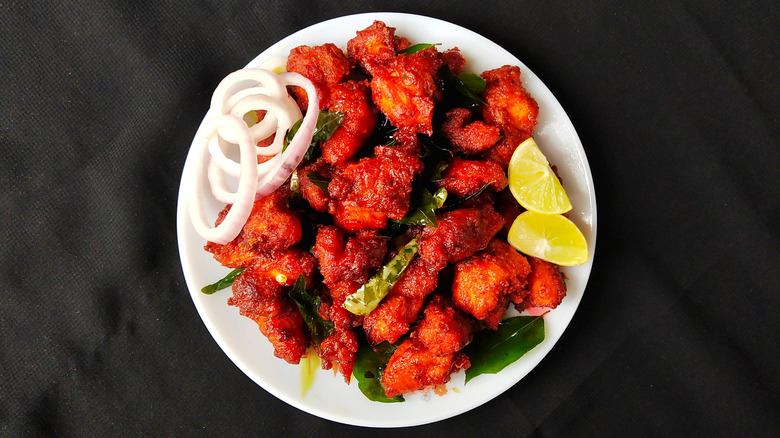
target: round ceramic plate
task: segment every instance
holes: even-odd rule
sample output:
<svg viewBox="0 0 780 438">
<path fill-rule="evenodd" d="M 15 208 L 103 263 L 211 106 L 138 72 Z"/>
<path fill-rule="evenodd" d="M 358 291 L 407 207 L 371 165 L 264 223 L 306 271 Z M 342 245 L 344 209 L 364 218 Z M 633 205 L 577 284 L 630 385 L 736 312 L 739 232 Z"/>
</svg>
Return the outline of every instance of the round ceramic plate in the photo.
<svg viewBox="0 0 780 438">
<path fill-rule="evenodd" d="M 316 416 L 347 424 L 377 427 L 395 427 L 419 425 L 448 418 L 482 405 L 510 388 L 532 370 L 554 346 L 572 318 L 584 292 L 592 264 L 596 234 L 596 206 L 592 177 L 582 145 L 569 119 L 556 99 L 536 75 L 514 56 L 491 41 L 465 28 L 433 18 L 399 13 L 371 13 L 342 17 L 319 23 L 290 35 L 267 49 L 247 65 L 255 67 L 272 58 L 287 55 L 290 49 L 299 45 L 318 45 L 331 42 L 344 49 L 348 40 L 377 19 L 396 29 L 396 35 L 407 37 L 413 43 L 441 43 L 439 50 L 458 47 L 467 61 L 467 71 L 478 73 L 507 64 L 520 66 L 525 87 L 538 102 L 540 110 L 534 137 L 551 163 L 555 164 L 574 207 L 570 217 L 582 230 L 589 243 L 591 258 L 587 264 L 563 269 L 567 278 L 568 294 L 560 306 L 546 315 L 546 339 L 520 359 L 497 374 L 478 376 L 465 385 L 464 372 L 454 373 L 445 393 L 429 391 L 405 395 L 406 402 L 387 404 L 369 401 L 360 392 L 354 379 L 349 385 L 331 371 L 317 370 L 309 391 L 303 391 L 302 365 L 291 365 L 273 356 L 273 348 L 250 319 L 240 316 L 237 308 L 226 305 L 229 289 L 209 296 L 202 294 L 199 289 L 224 276 L 230 270 L 219 265 L 203 248 L 205 242 L 192 227 L 183 194 L 192 183 L 196 167 L 191 153 L 187 158 L 182 175 L 177 212 L 177 230 L 183 272 L 193 301 L 205 325 L 224 352 L 242 371 L 265 390 L 289 404 Z M 207 203 L 207 210 L 214 219 L 222 205 Z"/>
</svg>

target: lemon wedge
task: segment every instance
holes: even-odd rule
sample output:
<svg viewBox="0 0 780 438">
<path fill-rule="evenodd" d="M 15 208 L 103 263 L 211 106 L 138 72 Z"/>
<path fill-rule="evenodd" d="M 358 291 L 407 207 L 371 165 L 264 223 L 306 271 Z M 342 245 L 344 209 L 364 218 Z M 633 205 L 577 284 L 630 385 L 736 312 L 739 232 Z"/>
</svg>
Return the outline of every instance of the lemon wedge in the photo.
<svg viewBox="0 0 780 438">
<path fill-rule="evenodd" d="M 508 243 L 522 253 L 562 266 L 570 266 L 582 264 L 588 261 L 589 255 L 587 243 L 583 234 L 572 221 L 561 215 L 542 214 L 531 211 L 526 211 L 517 217 L 510 228 L 507 238 Z"/>
<path fill-rule="evenodd" d="M 548 161 L 531 136 L 519 145 L 513 153 L 508 169 L 508 184 L 511 192 L 519 203 L 528 210 L 546 214 L 560 214 L 571 210 L 572 205 L 558 178 L 553 171 Z"/>
</svg>

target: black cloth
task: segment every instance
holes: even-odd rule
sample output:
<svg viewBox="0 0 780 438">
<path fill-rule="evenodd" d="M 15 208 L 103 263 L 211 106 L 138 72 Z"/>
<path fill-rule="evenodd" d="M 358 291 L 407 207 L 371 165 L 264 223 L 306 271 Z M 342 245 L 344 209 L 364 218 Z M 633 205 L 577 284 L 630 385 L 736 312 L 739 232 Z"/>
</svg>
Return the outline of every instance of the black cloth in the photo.
<svg viewBox="0 0 780 438">
<path fill-rule="evenodd" d="M 773 2 L 514 1 L 446 2 L 310 1 L 163 1 L 0 2 L 0 104 L 2 257 L 0 265 L 0 435 L 111 436 L 242 436 L 372 436 L 449 434 L 456 436 L 775 436 L 779 435 L 780 235 L 777 218 L 780 213 L 780 13 Z M 555 348 L 529 375 L 495 400 L 453 419 L 403 430 L 369 430 L 322 420 L 283 403 L 253 383 L 220 350 L 201 321 L 185 286 L 176 243 L 175 214 L 181 170 L 191 141 L 218 81 L 284 36 L 316 22 L 343 15 L 385 10 L 433 16 L 467 27 L 500 44 L 523 61 L 550 87 L 573 121 L 586 150 L 595 181 L 598 211 L 598 242 L 590 281 L 575 317 Z"/>
</svg>

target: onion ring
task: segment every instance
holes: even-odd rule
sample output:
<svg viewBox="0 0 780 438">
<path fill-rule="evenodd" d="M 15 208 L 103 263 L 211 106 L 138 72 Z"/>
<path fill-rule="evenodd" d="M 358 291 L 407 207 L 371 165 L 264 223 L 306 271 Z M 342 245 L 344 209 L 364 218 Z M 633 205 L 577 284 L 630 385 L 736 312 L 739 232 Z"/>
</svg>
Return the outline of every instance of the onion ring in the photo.
<svg viewBox="0 0 780 438">
<path fill-rule="evenodd" d="M 197 161 L 196 180 L 189 195 L 190 214 L 196 231 L 206 240 L 220 244 L 228 243 L 237 237 L 250 215 L 254 201 L 271 193 L 286 181 L 301 161 L 312 139 L 319 112 L 319 103 L 316 90 L 311 82 L 300 74 L 287 72 L 276 74 L 264 69 L 251 68 L 232 72 L 218 85 L 213 95 L 206 123 L 193 142 Z M 205 179 L 209 184 L 213 198 L 232 206 L 219 225 L 212 227 L 207 223 L 203 204 Z M 302 116 L 297 104 L 287 91 L 288 85 L 304 88 L 308 97 L 307 111 L 297 132 L 284 149 L 284 141 L 288 131 Z M 242 117 L 250 111 L 264 111 L 263 119 L 249 127 Z M 237 146 L 240 152 L 238 163 L 226 155 L 228 149 Z M 235 193 L 228 187 L 226 176 L 239 179 Z M 258 156 L 272 156 L 258 165 Z M 268 146 L 258 146 L 259 142 L 267 143 L 273 137 Z"/>
</svg>

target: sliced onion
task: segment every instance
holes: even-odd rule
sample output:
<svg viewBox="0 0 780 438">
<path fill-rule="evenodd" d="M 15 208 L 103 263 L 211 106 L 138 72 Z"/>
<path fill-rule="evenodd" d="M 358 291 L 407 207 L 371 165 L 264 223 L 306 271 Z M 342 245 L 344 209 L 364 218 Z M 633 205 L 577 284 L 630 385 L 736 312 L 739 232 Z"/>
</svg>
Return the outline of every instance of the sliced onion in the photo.
<svg viewBox="0 0 780 438">
<path fill-rule="evenodd" d="M 234 201 L 229 211 L 221 223 L 215 227 L 211 227 L 206 218 L 203 203 L 203 167 L 207 162 L 205 155 L 209 152 L 206 147 L 202 147 L 198 154 L 201 159 L 197 173 L 198 177 L 194 185 L 195 189 L 191 192 L 193 196 L 190 200 L 190 213 L 193 224 L 197 232 L 206 240 L 221 244 L 228 243 L 238 235 L 246 222 L 252 210 L 257 177 L 255 144 L 247 130 L 240 131 L 240 125 L 246 126 L 243 120 L 231 115 L 221 115 L 204 127 L 205 137 L 203 144 L 205 146 L 213 136 L 218 135 L 220 128 L 233 129 L 241 132 L 238 141 L 243 166 Z"/>
<path fill-rule="evenodd" d="M 193 142 L 194 155 L 198 161 L 196 175 L 189 198 L 191 219 L 197 232 L 207 240 L 222 244 L 230 242 L 239 234 L 251 212 L 254 200 L 268 195 L 284 183 L 301 161 L 311 141 L 319 111 L 319 104 L 315 88 L 309 80 L 297 73 L 273 73 L 263 69 L 245 69 L 229 74 L 218 86 L 213 95 L 206 123 Z M 211 227 L 206 219 L 203 203 L 206 180 L 214 198 L 232 206 L 222 222 L 217 227 Z M 300 127 L 284 151 L 283 144 L 287 132 L 297 120 L 301 120 L 301 110 L 286 90 L 289 85 L 303 88 L 308 96 L 308 107 Z M 242 117 L 251 111 L 265 111 L 265 117 L 250 128 Z M 238 163 L 227 156 L 228 150 L 237 146 L 240 152 Z M 228 186 L 226 176 L 238 179 L 238 188 L 234 193 Z M 258 142 L 268 142 L 272 135 L 274 140 L 267 146 L 257 146 Z M 258 165 L 258 157 L 261 156 L 273 156 Z"/>
</svg>

